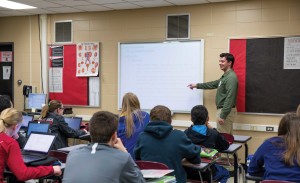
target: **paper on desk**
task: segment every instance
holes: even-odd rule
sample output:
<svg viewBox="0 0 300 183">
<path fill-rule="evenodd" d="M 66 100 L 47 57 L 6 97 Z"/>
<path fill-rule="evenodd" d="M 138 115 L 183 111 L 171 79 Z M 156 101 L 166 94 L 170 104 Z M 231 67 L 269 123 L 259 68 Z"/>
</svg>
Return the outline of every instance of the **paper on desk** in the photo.
<svg viewBox="0 0 300 183">
<path fill-rule="evenodd" d="M 165 170 L 151 169 L 147 169 L 145 170 L 141 170 L 142 173 L 144 178 L 159 178 L 164 176 L 168 174 L 169 173 L 173 172 L 175 170 Z"/>
</svg>

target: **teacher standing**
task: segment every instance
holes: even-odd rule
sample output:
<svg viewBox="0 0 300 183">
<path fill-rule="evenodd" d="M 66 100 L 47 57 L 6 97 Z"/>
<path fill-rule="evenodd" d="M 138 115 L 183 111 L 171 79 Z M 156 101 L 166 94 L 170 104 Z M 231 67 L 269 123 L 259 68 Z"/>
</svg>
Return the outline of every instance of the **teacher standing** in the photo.
<svg viewBox="0 0 300 183">
<path fill-rule="evenodd" d="M 217 89 L 215 100 L 216 105 L 217 109 L 217 128 L 219 132 L 232 134 L 233 128 L 233 123 L 237 113 L 236 107 L 236 99 L 237 95 L 238 83 L 237 77 L 235 73 L 232 69 L 234 62 L 234 56 L 229 53 L 221 53 L 219 63 L 220 69 L 225 72 L 220 79 L 213 81 L 204 83 L 190 84 L 187 86 L 191 89 L 195 88 L 200 89 Z"/>
</svg>

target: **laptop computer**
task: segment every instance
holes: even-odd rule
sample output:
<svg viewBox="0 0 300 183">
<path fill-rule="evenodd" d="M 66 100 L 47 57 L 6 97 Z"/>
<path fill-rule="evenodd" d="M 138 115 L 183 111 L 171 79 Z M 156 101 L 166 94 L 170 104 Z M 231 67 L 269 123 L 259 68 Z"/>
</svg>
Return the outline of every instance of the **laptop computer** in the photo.
<svg viewBox="0 0 300 183">
<path fill-rule="evenodd" d="M 68 123 L 68 126 L 75 130 L 79 130 L 81 125 L 82 119 L 81 117 L 64 117 L 66 123 Z"/>
<path fill-rule="evenodd" d="M 23 119 L 21 127 L 23 127 L 27 128 L 28 126 L 29 121 L 33 121 L 33 116 L 25 115 L 23 115 Z"/>
<path fill-rule="evenodd" d="M 38 132 L 47 133 L 49 129 L 50 125 L 50 123 L 48 122 L 40 122 L 30 121 L 28 124 L 27 132 L 26 133 L 26 137 L 29 137 L 32 131 L 33 132 Z"/>
<path fill-rule="evenodd" d="M 23 159 L 26 164 L 42 160 L 47 158 L 47 155 L 51 147 L 54 142 L 56 136 L 55 135 L 55 134 L 40 133 L 32 132 L 29 137 L 23 149 L 22 154 Z"/>
</svg>

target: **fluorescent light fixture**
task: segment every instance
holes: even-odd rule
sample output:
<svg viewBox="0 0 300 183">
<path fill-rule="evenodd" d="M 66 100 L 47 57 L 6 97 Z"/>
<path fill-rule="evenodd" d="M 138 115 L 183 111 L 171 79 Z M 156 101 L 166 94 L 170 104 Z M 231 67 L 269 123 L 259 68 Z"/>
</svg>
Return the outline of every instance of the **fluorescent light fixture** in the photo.
<svg viewBox="0 0 300 183">
<path fill-rule="evenodd" d="M 20 3 L 14 2 L 7 0 L 1 0 L 0 2 L 0 6 L 5 8 L 17 10 L 24 9 L 35 9 L 36 7 L 31 6 Z"/>
</svg>

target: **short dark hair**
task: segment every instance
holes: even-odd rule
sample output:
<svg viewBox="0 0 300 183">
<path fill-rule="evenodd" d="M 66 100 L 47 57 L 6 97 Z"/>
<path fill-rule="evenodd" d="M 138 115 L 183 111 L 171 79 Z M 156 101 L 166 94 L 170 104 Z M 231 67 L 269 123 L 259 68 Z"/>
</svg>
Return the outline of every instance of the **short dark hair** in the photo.
<svg viewBox="0 0 300 183">
<path fill-rule="evenodd" d="M 171 112 L 169 108 L 165 106 L 161 105 L 158 105 L 154 107 L 150 112 L 150 120 L 153 121 L 162 121 L 166 122 L 171 123 L 172 119 L 171 121 Z"/>
<path fill-rule="evenodd" d="M 11 108 L 12 106 L 11 101 L 9 96 L 5 95 L 0 95 L 0 113 L 4 110 L 8 108 Z"/>
<path fill-rule="evenodd" d="M 193 107 L 191 111 L 191 118 L 192 122 L 196 125 L 204 125 L 206 122 L 208 118 L 208 112 L 205 106 L 201 105 L 197 105 Z"/>
<path fill-rule="evenodd" d="M 232 62 L 231 67 L 232 69 L 234 64 L 235 59 L 233 55 L 229 53 L 221 53 L 220 55 L 221 59 L 223 57 L 225 57 L 228 62 Z"/>
<path fill-rule="evenodd" d="M 103 143 L 108 143 L 110 140 L 113 134 L 117 131 L 118 125 L 118 119 L 116 115 L 110 112 L 106 111 L 101 111 L 94 113 L 94 114 L 90 120 L 89 125 L 91 140 L 92 142 Z"/>
</svg>

